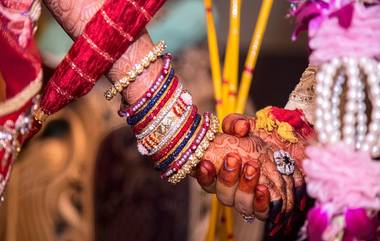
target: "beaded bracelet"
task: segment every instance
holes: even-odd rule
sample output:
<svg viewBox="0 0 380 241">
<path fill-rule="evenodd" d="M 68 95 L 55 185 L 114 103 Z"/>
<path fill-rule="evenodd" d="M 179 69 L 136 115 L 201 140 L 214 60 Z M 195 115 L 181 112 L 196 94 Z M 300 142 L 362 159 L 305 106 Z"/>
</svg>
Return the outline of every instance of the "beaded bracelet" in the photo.
<svg viewBox="0 0 380 241">
<path fill-rule="evenodd" d="M 129 71 L 128 72 L 126 76 L 119 80 L 114 83 L 112 87 L 107 90 L 104 95 L 107 100 L 110 100 L 124 89 L 128 87 L 128 85 L 136 79 L 138 75 L 141 75 L 144 70 L 145 69 L 149 67 L 151 63 L 155 62 L 157 60 L 158 56 L 162 55 L 163 51 L 166 49 L 166 45 L 164 41 L 160 41 L 141 61 L 141 63 L 134 65 L 134 67 Z"/>
<path fill-rule="evenodd" d="M 173 163 L 171 165 L 166 171 L 161 174 L 161 179 L 165 179 L 169 177 L 175 173 L 185 164 L 188 159 L 195 151 L 198 147 L 201 142 L 209 129 L 210 123 L 210 114 L 211 113 L 207 112 L 203 114 L 204 118 L 204 122 L 202 126 L 198 132 L 196 136 L 192 142 L 184 153 L 182 153 L 181 157 Z"/>
<path fill-rule="evenodd" d="M 213 141 L 218 130 L 218 121 L 216 117 L 212 116 L 211 126 L 206 135 L 206 138 L 203 139 L 195 152 L 195 154 L 190 155 L 189 159 L 187 161 L 177 173 L 173 175 L 168 178 L 168 182 L 172 184 L 176 184 L 178 183 L 188 175 L 191 173 L 191 172 L 197 165 L 201 160 L 203 156 L 205 151 L 208 147 L 211 141 Z"/>
<path fill-rule="evenodd" d="M 129 106 L 127 105 L 120 109 L 118 113 L 120 117 L 128 117 L 133 115 L 141 108 L 153 97 L 155 92 L 157 91 L 168 75 L 170 73 L 171 63 L 172 56 L 170 54 L 166 54 L 162 56 L 164 62 L 162 67 L 161 72 L 159 75 L 149 88 L 135 103 L 135 104 Z"/>
<path fill-rule="evenodd" d="M 136 135 L 136 139 L 141 139 L 147 136 L 155 130 L 163 121 L 169 114 L 171 110 L 177 116 L 181 116 L 183 113 L 187 108 L 187 107 L 192 105 L 192 99 L 190 94 L 186 91 L 182 91 L 182 89 L 177 89 L 181 91 L 177 97 L 177 94 L 176 94 L 170 103 L 164 107 L 154 119 L 151 124 L 147 126 L 144 130 L 141 131 L 141 133 Z"/>
<path fill-rule="evenodd" d="M 194 134 L 201 120 L 201 117 L 198 113 L 196 117 L 196 118 L 189 130 L 181 142 L 175 149 L 172 153 L 168 155 L 166 159 L 159 163 L 156 163 L 154 168 L 158 171 L 162 171 L 166 169 L 175 159 L 178 156 L 188 143 L 191 138 Z"/>
<path fill-rule="evenodd" d="M 174 77 L 174 73 L 173 69 L 172 69 L 167 79 L 158 92 L 147 104 L 144 109 L 134 115 L 127 118 L 127 123 L 131 125 L 134 125 L 138 123 L 155 105 L 164 94 L 169 87 L 173 85 L 177 86 L 179 82 L 177 78 L 172 78 Z"/>
</svg>

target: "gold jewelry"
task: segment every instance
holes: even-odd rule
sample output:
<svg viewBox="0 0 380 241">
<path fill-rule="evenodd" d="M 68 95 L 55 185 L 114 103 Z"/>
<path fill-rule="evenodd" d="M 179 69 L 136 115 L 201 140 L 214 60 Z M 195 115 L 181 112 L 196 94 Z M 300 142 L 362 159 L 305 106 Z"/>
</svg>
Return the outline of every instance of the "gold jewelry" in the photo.
<svg viewBox="0 0 380 241">
<path fill-rule="evenodd" d="M 48 115 L 49 114 L 47 114 L 40 108 L 38 108 L 33 114 L 35 120 L 38 121 L 39 124 L 41 124 L 47 119 Z"/>
<path fill-rule="evenodd" d="M 143 71 L 149 67 L 151 63 L 155 62 L 157 60 L 158 56 L 162 55 L 163 51 L 166 49 L 166 45 L 164 41 L 160 41 L 140 62 L 140 63 L 134 65 L 132 69 L 128 71 L 127 75 L 121 79 L 115 82 L 112 87 L 107 90 L 104 94 L 105 98 L 108 100 L 110 100 L 119 93 L 123 91 L 123 89 L 127 88 L 131 82 L 136 81 L 134 80 L 138 77 L 137 76 L 141 75 Z"/>
<path fill-rule="evenodd" d="M 187 176 L 188 176 L 201 160 L 203 157 L 204 153 L 207 149 L 210 144 L 214 139 L 216 134 L 218 131 L 219 127 L 219 123 L 217 117 L 214 115 L 212 115 L 210 128 L 207 132 L 205 138 L 203 139 L 198 147 L 195 152 L 191 155 L 187 161 L 177 173 L 168 178 L 168 182 L 172 184 L 176 184 L 180 182 Z"/>
</svg>

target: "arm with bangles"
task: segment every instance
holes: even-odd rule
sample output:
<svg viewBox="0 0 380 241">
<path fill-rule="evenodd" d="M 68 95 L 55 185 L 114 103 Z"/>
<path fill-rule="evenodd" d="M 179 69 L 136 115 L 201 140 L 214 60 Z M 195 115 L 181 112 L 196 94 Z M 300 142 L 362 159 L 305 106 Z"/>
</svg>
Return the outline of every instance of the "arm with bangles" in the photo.
<svg viewBox="0 0 380 241">
<path fill-rule="evenodd" d="M 234 205 L 238 211 L 247 215 L 253 214 L 261 220 L 265 220 L 269 214 L 269 201 L 272 201 L 271 211 L 273 218 L 278 217 L 275 221 L 282 222 L 281 215 L 291 213 L 295 205 L 300 206 L 296 203 L 292 188 L 303 187 L 303 179 L 296 170 L 296 178 L 287 178 L 277 172 L 273 157 L 273 152 L 278 143 L 268 144 L 273 138 L 263 140 L 259 133 L 251 131 L 252 123 L 248 122 L 246 117 L 234 117 L 226 118 L 223 124 L 224 134 L 218 134 L 204 154 L 203 162 L 198 166 L 197 177 L 204 189 L 217 193 L 218 198 L 226 205 Z M 45 1 L 69 34 L 75 38 L 80 34 L 86 23 L 91 17 L 90 13 L 94 14 L 101 5 L 101 1 L 85 0 L 74 6 L 73 1 Z M 123 78 L 132 67 L 142 59 L 145 54 L 152 50 L 153 44 L 147 32 L 145 30 L 114 65 L 108 74 L 109 79 L 114 82 Z M 162 67 L 162 62 L 160 59 L 150 65 L 122 94 L 128 103 L 135 103 L 143 95 L 159 74 Z M 284 150 L 298 150 L 297 146 L 292 144 L 287 146 Z"/>
</svg>

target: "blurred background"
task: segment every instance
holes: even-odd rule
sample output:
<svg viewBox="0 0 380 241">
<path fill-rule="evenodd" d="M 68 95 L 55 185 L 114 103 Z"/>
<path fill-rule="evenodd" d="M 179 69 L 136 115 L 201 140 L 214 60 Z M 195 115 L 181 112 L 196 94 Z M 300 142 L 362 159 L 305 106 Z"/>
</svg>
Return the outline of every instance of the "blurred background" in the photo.
<svg viewBox="0 0 380 241">
<path fill-rule="evenodd" d="M 15 165 L 5 198 L 0 208 L 0 240 L 13 241 L 48 241 L 52 240 L 69 241 L 198 241 L 203 239 L 207 226 L 209 203 L 209 195 L 203 192 L 193 180 L 189 179 L 174 187 L 161 180 L 148 161 L 142 159 L 136 150 L 134 138 L 130 129 L 121 118 L 117 116 L 118 100 L 107 102 L 103 100 L 103 92 L 109 84 L 106 79 L 102 79 L 91 93 L 60 112 L 45 125 L 44 130 L 28 144 Z M 175 58 L 174 65 L 202 111 L 206 110 L 213 111 L 214 105 L 206 39 L 203 0 L 172 0 L 167 3 L 149 27 L 149 31 L 155 41 L 162 39 L 166 41 Z M 305 39 L 301 38 L 295 42 L 291 42 L 292 24 L 286 16 L 289 6 L 286 0 L 275 1 L 254 75 L 247 112 L 252 114 L 255 110 L 268 105 L 283 106 L 306 66 L 308 52 Z M 37 36 L 45 67 L 45 78 L 48 79 L 73 42 L 45 10 L 39 24 Z M 241 26 L 240 68 L 243 65 L 261 1 L 243 1 Z M 227 36 L 229 13 L 229 0 L 215 1 L 220 53 L 223 60 Z"/>
</svg>

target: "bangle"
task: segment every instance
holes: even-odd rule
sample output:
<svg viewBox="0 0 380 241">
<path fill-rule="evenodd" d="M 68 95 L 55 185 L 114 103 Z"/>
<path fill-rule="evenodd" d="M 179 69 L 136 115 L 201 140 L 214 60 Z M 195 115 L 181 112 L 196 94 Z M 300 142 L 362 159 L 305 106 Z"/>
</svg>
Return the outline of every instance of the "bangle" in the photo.
<svg viewBox="0 0 380 241">
<path fill-rule="evenodd" d="M 195 116 L 196 112 L 194 108 L 191 107 L 186 111 L 184 115 L 181 116 L 174 124 L 170 126 L 170 128 L 168 132 L 164 134 L 163 138 L 160 141 L 158 145 L 156 145 L 153 149 L 147 150 L 139 141 L 138 146 L 138 151 L 143 155 L 152 155 L 162 148 L 162 147 L 168 143 L 168 142 L 178 130 L 185 121 L 188 116 L 188 115 L 193 116 Z"/>
<path fill-rule="evenodd" d="M 151 141 L 155 142 L 157 146 L 160 141 L 166 134 L 171 128 L 173 124 L 177 121 L 178 118 L 184 118 L 183 115 L 187 115 L 189 114 L 192 107 L 191 105 L 185 108 L 182 112 L 177 114 L 173 111 L 169 112 L 157 127 L 153 133 L 154 134 L 150 134 L 147 138 L 144 138 L 141 142 L 139 139 L 139 142 L 146 146 L 145 143 Z"/>
<path fill-rule="evenodd" d="M 176 116 L 181 116 L 183 113 L 187 108 L 188 107 L 192 105 L 192 100 L 191 96 L 188 92 L 184 91 L 181 90 L 183 89 L 178 88 L 176 93 L 174 97 L 170 103 L 164 107 L 154 119 L 151 124 L 144 129 L 141 133 L 136 135 L 137 140 L 138 139 L 142 139 L 147 136 L 161 124 L 164 123 L 169 123 L 170 126 L 170 121 L 164 121 L 165 120 L 171 119 L 175 117 Z"/>
<path fill-rule="evenodd" d="M 141 121 L 146 114 L 153 108 L 169 87 L 174 85 L 177 86 L 178 84 L 178 79 L 176 78 L 173 79 L 174 75 L 174 73 L 173 69 L 172 69 L 167 79 L 158 92 L 147 104 L 144 109 L 134 115 L 127 118 L 127 123 L 130 125 L 135 125 L 140 121 Z"/>
<path fill-rule="evenodd" d="M 167 146 L 163 149 L 154 153 L 150 154 L 153 156 L 149 158 L 153 161 L 157 161 L 168 154 L 171 149 L 176 145 L 188 130 L 193 123 L 197 115 L 197 105 L 196 107 L 194 104 L 193 109 L 191 114 L 185 123 L 181 128 L 176 128 L 177 132 L 175 133 L 177 133 L 174 138 L 173 137 Z"/>
<path fill-rule="evenodd" d="M 147 101 L 151 99 L 154 95 L 154 94 L 159 88 L 170 72 L 171 64 L 170 66 L 171 58 L 172 58 L 170 54 L 164 54 L 163 59 L 164 63 L 160 74 L 145 93 L 142 97 L 140 97 L 138 101 L 137 100 L 135 104 L 129 106 L 127 105 L 119 110 L 118 114 L 122 117 L 128 117 L 134 115 L 141 107 L 145 105 Z"/>
<path fill-rule="evenodd" d="M 206 112 L 203 116 L 204 116 L 204 122 L 202 127 L 198 132 L 196 136 L 185 152 L 183 153 L 182 154 L 180 158 L 172 164 L 171 164 L 170 168 L 161 174 L 161 179 L 165 179 L 169 177 L 178 171 L 186 162 L 188 158 L 192 155 L 199 145 L 208 131 L 210 124 L 210 113 Z"/>
<path fill-rule="evenodd" d="M 191 138 L 194 134 L 201 120 L 201 116 L 198 114 L 197 113 L 196 118 L 189 130 L 189 131 L 185 136 L 181 142 L 176 148 L 170 155 L 168 155 L 166 159 L 159 163 L 156 163 L 154 168 L 158 171 L 162 171 L 166 169 L 175 159 L 178 156 L 188 143 Z"/>
<path fill-rule="evenodd" d="M 136 130 L 139 132 L 149 124 L 147 123 L 149 123 L 156 118 L 158 113 L 162 110 L 169 100 L 169 99 L 173 98 L 172 97 L 174 93 L 174 98 L 178 98 L 182 91 L 182 85 L 177 81 L 175 81 L 171 86 L 159 103 L 151 108 L 152 111 L 145 115 L 145 118 L 135 125 L 133 129 L 134 129 L 135 133 L 137 133 Z"/>
<path fill-rule="evenodd" d="M 191 106 L 189 106 L 189 107 L 185 109 L 179 114 L 175 113 L 174 111 L 170 111 L 170 112 L 165 114 L 164 119 L 161 121 L 156 125 L 155 121 L 158 119 L 154 118 L 156 119 L 152 122 L 153 125 L 153 123 L 157 126 L 150 126 L 147 128 L 149 132 L 147 135 L 141 138 L 137 138 L 142 144 L 146 140 L 153 139 L 157 139 L 157 142 L 158 141 L 164 137 L 167 131 L 168 131 L 178 118 L 180 118 L 185 112 L 187 110 L 191 108 Z M 177 89 L 176 91 L 178 92 L 174 98 L 177 98 L 181 93 L 181 89 Z M 151 127 L 156 127 L 153 129 L 151 131 Z M 169 106 L 166 106 L 162 109 L 164 109 Z"/>
<path fill-rule="evenodd" d="M 206 138 L 203 139 L 194 154 L 190 155 L 189 159 L 187 161 L 177 173 L 168 178 L 168 182 L 172 184 L 176 184 L 178 183 L 191 173 L 191 172 L 197 165 L 201 160 L 203 157 L 205 151 L 208 147 L 211 141 L 215 138 L 215 134 L 217 133 L 219 126 L 217 118 L 214 116 L 212 116 L 211 126 L 206 135 Z"/>
<path fill-rule="evenodd" d="M 150 64 L 156 61 L 158 57 L 158 56 L 162 55 L 163 51 L 166 49 L 166 45 L 164 41 L 160 41 L 140 62 L 139 64 L 135 64 L 133 68 L 129 71 L 128 72 L 126 76 L 119 80 L 114 83 L 112 87 L 107 90 L 104 95 L 107 100 L 111 100 L 118 93 L 122 92 L 123 90 L 124 89 L 128 87 L 128 85 L 136 79 L 138 75 L 142 74 L 143 71 L 150 66 Z"/>
</svg>

